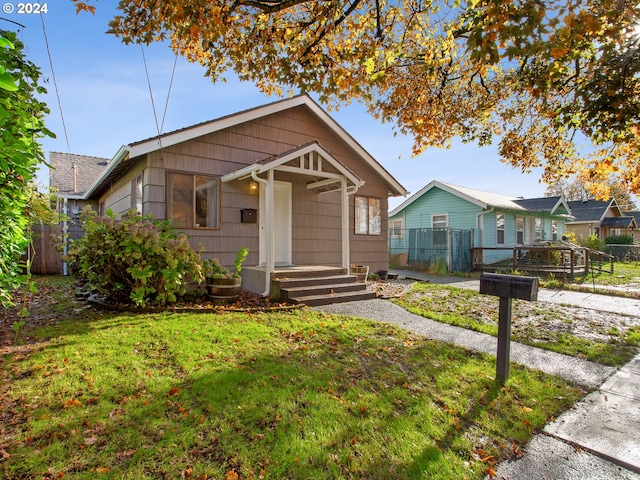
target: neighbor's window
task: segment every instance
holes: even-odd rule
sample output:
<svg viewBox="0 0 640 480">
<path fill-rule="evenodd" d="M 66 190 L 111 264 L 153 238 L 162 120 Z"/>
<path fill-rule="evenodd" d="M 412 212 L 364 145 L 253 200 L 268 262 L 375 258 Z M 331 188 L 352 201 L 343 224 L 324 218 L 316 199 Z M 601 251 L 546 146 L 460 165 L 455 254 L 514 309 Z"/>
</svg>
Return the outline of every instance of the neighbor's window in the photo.
<svg viewBox="0 0 640 480">
<path fill-rule="evenodd" d="M 219 178 L 213 177 L 176 173 L 168 173 L 167 178 L 166 199 L 167 219 L 172 219 L 177 227 L 206 228 L 219 228 Z"/>
<path fill-rule="evenodd" d="M 558 221 L 556 220 L 552 220 L 551 226 L 552 228 L 552 240 L 557 240 L 558 236 Z"/>
<path fill-rule="evenodd" d="M 432 242 L 433 246 L 437 247 L 441 247 L 446 245 L 447 241 L 447 236 L 448 218 L 447 214 L 440 214 L 438 215 L 432 215 Z"/>
<path fill-rule="evenodd" d="M 379 198 L 365 197 L 355 197 L 355 233 L 360 234 L 377 235 L 381 234 L 381 201 Z"/>
<path fill-rule="evenodd" d="M 535 239 L 537 240 L 541 240 L 542 238 L 542 219 L 540 218 L 536 218 L 535 221 Z"/>
<path fill-rule="evenodd" d="M 505 215 L 499 212 L 496 216 L 496 234 L 497 232 L 496 244 L 503 245 L 505 244 Z"/>
<path fill-rule="evenodd" d="M 131 208 L 136 210 L 139 214 L 143 214 L 143 173 L 141 172 L 132 180 L 131 185 Z"/>
<path fill-rule="evenodd" d="M 524 228 L 525 222 L 523 217 L 518 216 L 517 218 L 516 216 L 516 243 L 520 245 L 522 245 L 525 243 L 524 238 Z"/>
<path fill-rule="evenodd" d="M 403 237 L 403 221 L 404 220 L 401 219 L 397 220 L 391 220 L 390 222 L 389 229 L 390 237 L 401 238 Z"/>
</svg>

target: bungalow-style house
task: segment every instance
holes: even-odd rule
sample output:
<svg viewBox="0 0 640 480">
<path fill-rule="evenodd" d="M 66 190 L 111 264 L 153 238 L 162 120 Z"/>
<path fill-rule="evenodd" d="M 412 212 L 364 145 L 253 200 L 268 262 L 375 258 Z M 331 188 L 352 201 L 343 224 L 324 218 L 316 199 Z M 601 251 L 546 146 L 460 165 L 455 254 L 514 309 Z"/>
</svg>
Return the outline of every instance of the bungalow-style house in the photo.
<svg viewBox="0 0 640 480">
<path fill-rule="evenodd" d="M 507 196 L 450 184 L 434 180 L 389 213 L 391 254 L 405 252 L 409 263 L 416 261 L 432 262 L 428 255 L 434 253 L 441 258 L 450 258 L 455 245 L 438 253 L 438 248 L 449 243 L 446 238 L 463 238 L 458 235 L 452 236 L 449 232 L 462 231 L 469 232 L 469 248 L 504 248 L 484 251 L 481 263 L 491 263 L 508 258 L 513 254 L 506 249 L 518 246 L 531 246 L 543 241 L 560 239 L 563 234 L 565 221 L 570 215 L 569 207 L 561 197 L 549 197 L 526 199 Z"/>
<path fill-rule="evenodd" d="M 96 204 L 101 213 L 109 209 L 120 214 L 132 208 L 159 219 L 171 219 L 179 231 L 187 233 L 194 248 L 201 251 L 204 258 L 218 258 L 223 265 L 231 266 L 239 248 L 245 245 L 250 253 L 243 271 L 243 287 L 268 296 L 270 289 L 270 274 L 294 266 L 315 267 L 324 266 L 348 269 L 351 264 L 367 265 L 373 271 L 386 268 L 388 259 L 387 206 L 388 197 L 408 194 L 403 186 L 317 104 L 309 96 L 301 95 L 126 145 L 121 148 L 94 182 L 87 188 L 83 198 Z"/>
<path fill-rule="evenodd" d="M 585 238 L 593 234 L 602 240 L 614 235 L 628 234 L 633 235 L 638 226 L 637 222 L 633 215 L 622 212 L 615 199 L 605 200 L 607 201 L 594 199 L 573 201 L 568 202 L 570 208 L 574 218 L 566 224 L 566 230 L 574 232 L 577 238 Z"/>
</svg>

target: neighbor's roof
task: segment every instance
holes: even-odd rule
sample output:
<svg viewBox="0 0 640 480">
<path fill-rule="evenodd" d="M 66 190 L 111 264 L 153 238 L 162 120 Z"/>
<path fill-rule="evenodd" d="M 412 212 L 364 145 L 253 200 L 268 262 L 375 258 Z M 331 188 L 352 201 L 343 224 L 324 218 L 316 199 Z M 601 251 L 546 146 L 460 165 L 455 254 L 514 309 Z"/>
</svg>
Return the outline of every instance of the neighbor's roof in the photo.
<svg viewBox="0 0 640 480">
<path fill-rule="evenodd" d="M 104 158 L 57 152 L 49 152 L 49 158 L 50 170 L 49 185 L 56 189 L 56 194 L 61 197 L 78 198 L 82 198 L 88 189 L 107 167 L 109 160 Z"/>
<path fill-rule="evenodd" d="M 554 214 L 569 215 L 569 208 L 561 197 L 547 197 L 532 199 L 524 199 L 455 185 L 434 180 L 389 213 L 390 217 L 395 215 L 417 200 L 433 188 L 438 188 L 468 201 L 484 209 L 493 208 L 516 211 L 527 212 L 539 212 L 544 211 Z"/>
<path fill-rule="evenodd" d="M 618 212 L 618 216 L 622 216 L 622 213 L 618 207 L 614 199 L 605 201 L 592 199 L 581 201 L 573 201 L 567 202 L 572 213 L 575 218 L 574 223 L 578 222 L 599 222 L 603 221 L 609 208 L 615 208 Z"/>
<path fill-rule="evenodd" d="M 638 228 L 634 217 L 632 216 L 624 216 L 620 217 L 607 217 L 599 224 L 603 227 L 620 228 Z"/>
<path fill-rule="evenodd" d="M 127 168 L 122 164 L 127 164 L 129 160 L 157 150 L 193 139 L 299 106 L 304 106 L 340 138 L 379 174 L 388 184 L 391 195 L 396 196 L 408 195 L 408 191 L 345 130 L 332 118 L 313 100 L 307 95 L 300 95 L 287 99 L 281 100 L 205 122 L 154 137 L 124 145 L 114 157 L 110 165 L 89 189 L 88 195 L 94 194 L 105 180 L 112 180 L 118 173 L 122 174 Z"/>
</svg>

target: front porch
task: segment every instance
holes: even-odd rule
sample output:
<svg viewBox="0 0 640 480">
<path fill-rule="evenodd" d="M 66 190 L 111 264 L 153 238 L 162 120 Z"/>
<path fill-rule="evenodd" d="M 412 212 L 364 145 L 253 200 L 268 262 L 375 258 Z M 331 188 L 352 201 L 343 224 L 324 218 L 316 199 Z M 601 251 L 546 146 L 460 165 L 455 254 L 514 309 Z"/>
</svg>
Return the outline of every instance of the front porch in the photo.
<svg viewBox="0 0 640 480">
<path fill-rule="evenodd" d="M 366 281 L 359 281 L 358 276 L 350 273 L 348 269 L 340 267 L 312 265 L 294 265 L 290 266 L 276 266 L 273 272 L 267 277 L 267 268 L 263 266 L 245 266 L 242 271 L 242 288 L 257 293 L 284 301 L 295 303 L 302 303 L 311 306 L 375 298 L 375 293 L 366 290 Z"/>
</svg>

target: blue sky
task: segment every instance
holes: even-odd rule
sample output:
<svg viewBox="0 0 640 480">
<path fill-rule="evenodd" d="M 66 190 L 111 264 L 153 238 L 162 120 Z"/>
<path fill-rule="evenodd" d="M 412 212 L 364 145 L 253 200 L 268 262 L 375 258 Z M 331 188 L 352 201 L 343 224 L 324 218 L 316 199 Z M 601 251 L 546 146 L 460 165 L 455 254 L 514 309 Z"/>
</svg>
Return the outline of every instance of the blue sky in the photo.
<svg viewBox="0 0 640 480">
<path fill-rule="evenodd" d="M 28 58 L 41 68 L 48 92 L 45 100 L 52 112 L 47 119 L 48 128 L 56 133 L 57 139 L 43 141 L 44 152 L 56 151 L 111 158 L 115 155 L 120 146 L 156 135 L 157 131 L 141 49 L 139 45 L 124 45 L 114 36 L 106 34 L 108 21 L 116 14 L 116 8 L 109 2 L 97 2 L 96 16 L 86 13 L 76 14 L 71 0 L 53 0 L 47 3 L 48 11 L 44 15 L 7 13 L 6 4 L 0 17 L 22 24 L 25 28 L 0 19 L 0 28 L 19 31 L 19 38 L 24 42 Z M 463 186 L 504 194 L 529 198 L 544 196 L 545 185 L 539 182 L 540 170 L 525 174 L 499 162 L 495 148 L 458 144 L 447 150 L 430 149 L 418 158 L 411 158 L 412 138 L 393 135 L 392 124 L 383 124 L 369 116 L 362 105 L 355 103 L 329 113 L 410 192 L 414 193 L 434 179 Z M 178 58 L 170 96 L 166 102 L 175 56 L 166 43 L 143 47 L 159 122 L 167 105 L 163 133 L 278 100 L 263 94 L 251 84 L 238 82 L 228 73 L 228 83 L 214 84 L 204 76 L 204 68 Z M 61 116 L 45 41 L 46 32 L 63 115 Z M 390 208 L 395 207 L 405 199 L 401 197 L 390 200 Z M 70 145 L 68 147 L 62 124 L 63 116 Z M 49 182 L 45 173 L 39 177 L 43 183 Z"/>
</svg>

